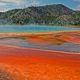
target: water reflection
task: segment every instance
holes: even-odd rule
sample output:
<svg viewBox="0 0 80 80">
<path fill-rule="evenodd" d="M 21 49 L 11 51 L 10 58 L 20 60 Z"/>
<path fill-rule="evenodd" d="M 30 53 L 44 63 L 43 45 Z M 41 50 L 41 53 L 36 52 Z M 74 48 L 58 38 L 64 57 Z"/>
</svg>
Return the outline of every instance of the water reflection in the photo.
<svg viewBox="0 0 80 80">
<path fill-rule="evenodd" d="M 19 38 L 1 38 L 0 40 L 0 44 L 3 45 L 11 45 L 23 47 L 30 48 L 42 49 L 51 50 L 65 51 L 70 52 L 80 52 L 80 44 L 70 43 L 72 42 L 65 42 L 63 41 L 62 45 L 61 43 L 59 44 L 60 43 L 56 44 L 52 43 L 54 44 L 50 43 L 46 43 L 46 40 L 44 44 L 43 45 L 44 40 L 43 42 L 39 42 L 38 44 L 38 42 L 34 42 L 33 40 L 33 42 L 28 40 L 29 39 Z M 53 40 L 53 42 L 54 42 L 54 41 Z M 62 41 L 61 40 L 61 42 L 62 42 Z M 42 43 L 42 44 L 41 45 L 41 43 Z"/>
</svg>

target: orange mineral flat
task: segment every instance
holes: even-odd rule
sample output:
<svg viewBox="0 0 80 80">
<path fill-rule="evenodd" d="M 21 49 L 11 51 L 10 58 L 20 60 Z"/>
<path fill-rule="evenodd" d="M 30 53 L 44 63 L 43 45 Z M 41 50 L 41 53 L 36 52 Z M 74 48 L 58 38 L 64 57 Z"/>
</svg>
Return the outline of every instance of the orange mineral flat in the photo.
<svg viewBox="0 0 80 80">
<path fill-rule="evenodd" d="M 27 48 L 23 48 L 12 46 L 7 46 L 3 45 L 1 46 L 0 47 L 0 75 L 3 75 L 2 80 L 80 80 L 80 54 L 78 53 L 71 53 L 67 52 L 55 51 L 42 50 L 36 49 Z"/>
</svg>

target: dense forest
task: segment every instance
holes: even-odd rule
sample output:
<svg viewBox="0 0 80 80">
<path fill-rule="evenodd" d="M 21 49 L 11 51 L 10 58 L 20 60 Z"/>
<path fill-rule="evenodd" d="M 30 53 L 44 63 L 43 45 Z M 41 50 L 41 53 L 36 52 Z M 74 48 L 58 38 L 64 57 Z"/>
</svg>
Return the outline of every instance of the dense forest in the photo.
<svg viewBox="0 0 80 80">
<path fill-rule="evenodd" d="M 41 24 L 56 25 L 80 25 L 80 11 L 75 11 L 61 4 L 52 4 L 54 5 L 49 5 L 34 7 L 34 6 L 23 9 L 16 9 L 4 12 L 0 12 L 0 24 L 23 24 L 21 25 L 28 24 Z"/>
</svg>

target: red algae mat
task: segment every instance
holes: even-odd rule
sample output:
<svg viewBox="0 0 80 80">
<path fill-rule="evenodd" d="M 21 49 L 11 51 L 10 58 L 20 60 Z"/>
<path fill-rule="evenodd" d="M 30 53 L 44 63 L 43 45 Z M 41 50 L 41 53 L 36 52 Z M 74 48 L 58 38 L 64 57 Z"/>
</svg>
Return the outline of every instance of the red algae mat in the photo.
<svg viewBox="0 0 80 80">
<path fill-rule="evenodd" d="M 29 41 L 41 43 L 45 43 L 54 44 L 64 44 L 66 42 L 70 42 L 78 44 L 80 44 L 80 31 L 67 31 L 69 32 L 65 31 L 67 32 L 63 31 L 65 32 L 58 32 L 48 33 L 50 34 L 46 33 L 42 34 L 44 33 L 40 34 L 42 33 L 38 34 L 36 34 L 25 36 L 24 37 L 29 39 Z"/>
<path fill-rule="evenodd" d="M 26 48 L 19 47 L 6 45 L 0 45 L 0 80 L 80 80 L 80 53 L 74 52 L 68 52 L 49 50 L 42 50 L 38 49 Z M 29 34 L 30 35 L 22 35 L 22 37 L 26 38 L 24 39 L 28 38 L 30 40 L 28 41 L 37 42 L 44 43 L 46 40 L 46 43 L 57 44 L 62 44 L 66 42 L 70 42 L 80 44 L 80 32 L 61 32 L 63 33 L 59 32 L 61 33 L 42 34 L 40 34 L 36 35 L 38 34 L 33 35 Z M 19 37 L 21 35 L 20 33 Z"/>
<path fill-rule="evenodd" d="M 80 57 L 79 53 L 70 53 L 72 54 L 65 52 L 53 51 L 37 50 L 38 49 L 23 48 L 12 46 L 0 46 L 0 75 L 2 79 L 0 80 L 80 80 Z"/>
</svg>

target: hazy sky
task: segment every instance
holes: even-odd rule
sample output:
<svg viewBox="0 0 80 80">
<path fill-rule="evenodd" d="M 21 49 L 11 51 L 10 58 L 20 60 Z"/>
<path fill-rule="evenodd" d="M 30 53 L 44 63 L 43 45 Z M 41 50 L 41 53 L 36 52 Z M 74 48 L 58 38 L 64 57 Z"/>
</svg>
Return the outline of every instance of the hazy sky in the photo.
<svg viewBox="0 0 80 80">
<path fill-rule="evenodd" d="M 73 9 L 79 9 L 80 11 L 80 0 L 0 0 L 0 11 L 6 11 L 12 9 L 18 8 L 22 8 L 30 6 L 36 6 L 50 4 L 63 4 Z"/>
</svg>

